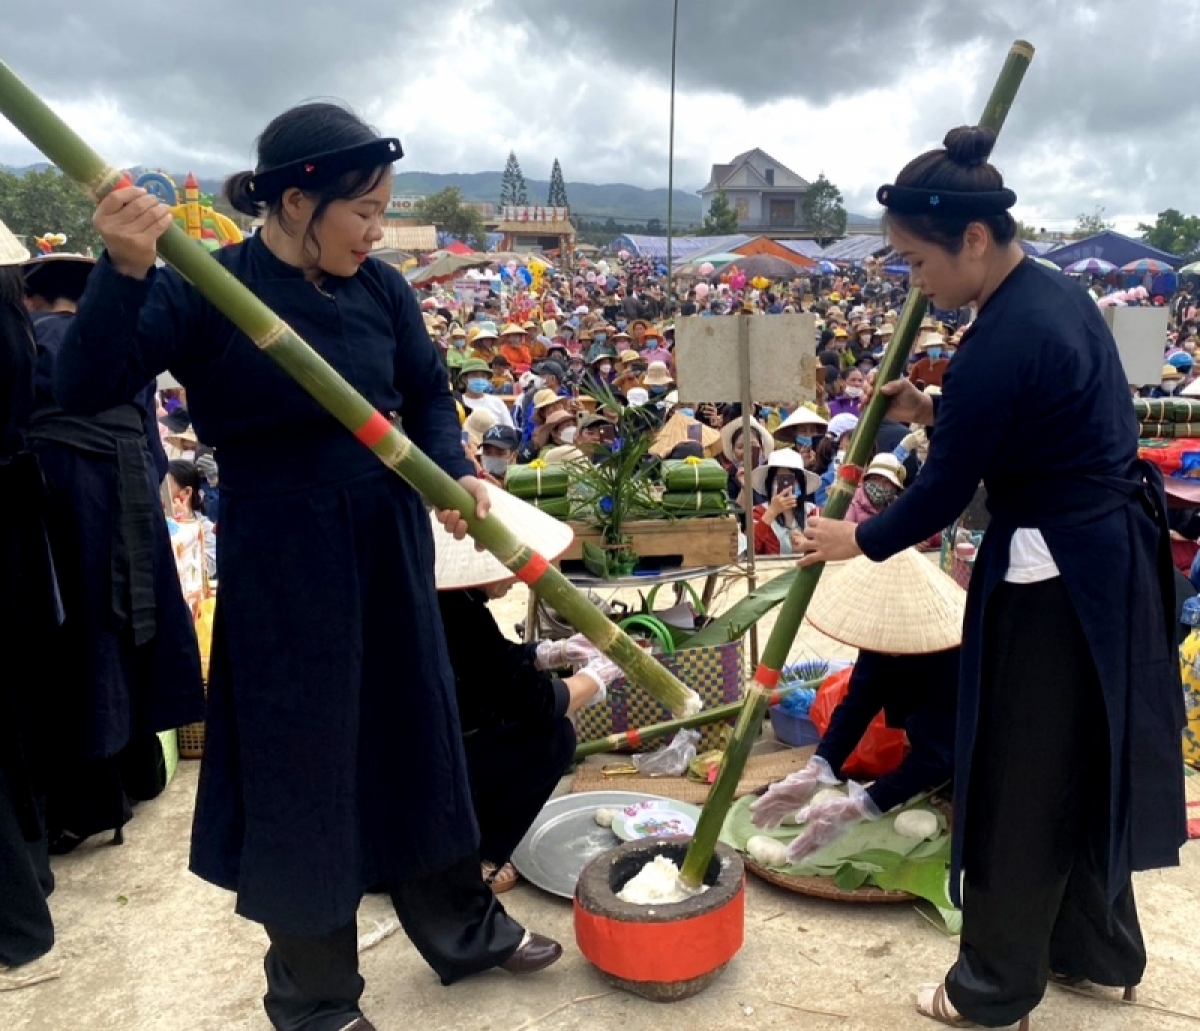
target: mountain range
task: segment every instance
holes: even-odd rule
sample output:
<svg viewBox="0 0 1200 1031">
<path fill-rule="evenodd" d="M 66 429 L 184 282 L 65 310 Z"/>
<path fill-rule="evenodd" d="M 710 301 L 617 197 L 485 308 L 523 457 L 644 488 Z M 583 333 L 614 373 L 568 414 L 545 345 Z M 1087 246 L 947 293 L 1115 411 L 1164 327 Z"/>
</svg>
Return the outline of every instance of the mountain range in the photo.
<svg viewBox="0 0 1200 1031">
<path fill-rule="evenodd" d="M 578 221 L 604 221 L 610 218 L 619 223 L 643 223 L 655 219 L 666 225 L 668 193 L 667 189 L 647 189 L 626 184 L 599 184 L 568 182 L 566 188 L 573 217 Z M 466 201 L 496 204 L 500 194 L 502 175 L 500 171 L 469 173 L 400 172 L 395 175 L 393 190 L 395 196 L 415 196 L 432 194 L 449 187 L 458 187 Z M 680 229 L 701 224 L 703 216 L 702 200 L 697 194 L 674 190 L 674 221 Z M 549 181 L 526 179 L 530 203 L 544 203 L 549 191 Z M 201 192 L 219 196 L 223 178 L 198 177 Z M 27 172 L 44 170 L 49 165 L 41 162 L 23 167 L 0 166 L 3 170 L 20 176 Z M 870 223 L 874 220 L 853 214 L 848 214 L 849 225 Z M 180 186 L 186 176 L 186 172 L 170 174 Z M 145 169 L 134 168 L 135 174 Z"/>
</svg>

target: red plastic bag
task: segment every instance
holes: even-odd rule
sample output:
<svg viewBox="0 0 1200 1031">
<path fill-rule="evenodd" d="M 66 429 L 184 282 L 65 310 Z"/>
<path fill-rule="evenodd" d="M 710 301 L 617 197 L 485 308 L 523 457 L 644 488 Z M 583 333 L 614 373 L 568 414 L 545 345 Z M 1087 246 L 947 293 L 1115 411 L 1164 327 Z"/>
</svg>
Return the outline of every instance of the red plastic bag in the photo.
<svg viewBox="0 0 1200 1031">
<path fill-rule="evenodd" d="M 841 774 L 843 779 L 872 780 L 891 772 L 899 766 L 906 753 L 906 736 L 903 730 L 890 728 L 886 724 L 885 713 L 881 711 L 872 722 L 859 744 L 842 767 Z M 823 736 L 831 721 L 834 712 L 848 692 L 853 666 L 824 679 L 808 716 Z"/>
</svg>

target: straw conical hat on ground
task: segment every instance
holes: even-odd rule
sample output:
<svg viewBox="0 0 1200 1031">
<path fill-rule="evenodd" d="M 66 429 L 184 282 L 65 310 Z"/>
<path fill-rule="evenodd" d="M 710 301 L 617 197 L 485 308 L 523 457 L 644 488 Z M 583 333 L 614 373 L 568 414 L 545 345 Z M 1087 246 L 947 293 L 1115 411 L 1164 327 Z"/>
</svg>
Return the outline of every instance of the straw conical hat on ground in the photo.
<svg viewBox="0 0 1200 1031">
<path fill-rule="evenodd" d="M 486 585 L 512 579 L 515 575 L 490 553 L 477 551 L 474 540 L 468 537 L 458 542 L 438 521 L 435 512 L 430 512 L 435 544 L 435 577 L 438 590 L 461 589 Z M 492 502 L 492 511 L 520 542 L 532 546 L 549 561 L 563 554 L 573 540 L 574 532 L 568 524 L 549 515 L 491 484 L 485 484 Z"/>
<path fill-rule="evenodd" d="M 821 580 L 806 614 L 809 622 L 822 633 L 846 645 L 888 654 L 925 654 L 946 650 L 961 645 L 966 592 L 927 558 L 911 548 L 879 564 L 863 556 L 850 561 L 837 575 Z"/>
</svg>

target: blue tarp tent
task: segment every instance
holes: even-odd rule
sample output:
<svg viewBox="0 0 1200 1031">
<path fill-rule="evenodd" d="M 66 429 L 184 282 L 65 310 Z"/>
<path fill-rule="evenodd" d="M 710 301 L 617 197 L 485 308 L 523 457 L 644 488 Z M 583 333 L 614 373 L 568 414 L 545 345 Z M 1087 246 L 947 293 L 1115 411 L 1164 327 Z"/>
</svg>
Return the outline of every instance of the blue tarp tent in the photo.
<svg viewBox="0 0 1200 1031">
<path fill-rule="evenodd" d="M 1162 251 L 1148 245 L 1141 241 L 1130 238 L 1114 231 L 1108 230 L 1082 240 L 1072 242 L 1041 255 L 1061 268 L 1077 261 L 1093 257 L 1109 261 L 1119 267 L 1142 258 L 1150 258 L 1165 262 L 1177 269 L 1184 262 L 1179 256 Z"/>
</svg>

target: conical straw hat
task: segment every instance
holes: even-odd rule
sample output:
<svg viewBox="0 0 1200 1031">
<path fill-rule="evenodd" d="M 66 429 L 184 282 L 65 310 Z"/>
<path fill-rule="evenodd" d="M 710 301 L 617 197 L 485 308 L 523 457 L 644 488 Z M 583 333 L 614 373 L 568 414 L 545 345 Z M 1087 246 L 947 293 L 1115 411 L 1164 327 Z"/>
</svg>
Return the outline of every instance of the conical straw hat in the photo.
<svg viewBox="0 0 1200 1031">
<path fill-rule="evenodd" d="M 853 560 L 834 576 L 821 580 L 807 612 L 807 619 L 817 630 L 844 644 L 887 654 L 925 654 L 946 650 L 961 645 L 966 592 L 928 559 L 911 548 L 879 564 L 863 556 Z"/>
<path fill-rule="evenodd" d="M 19 241 L 3 222 L 0 222 L 0 266 L 22 265 L 30 259 L 30 253 Z"/>
<path fill-rule="evenodd" d="M 434 512 L 430 512 L 435 544 L 435 577 L 438 590 L 460 589 L 480 586 L 512 579 L 515 575 L 490 553 L 477 551 L 473 539 L 456 540 L 438 521 Z M 575 533 L 570 526 L 491 484 L 486 484 L 494 513 L 519 541 L 536 548 L 541 555 L 551 561 L 568 549 Z"/>
</svg>

